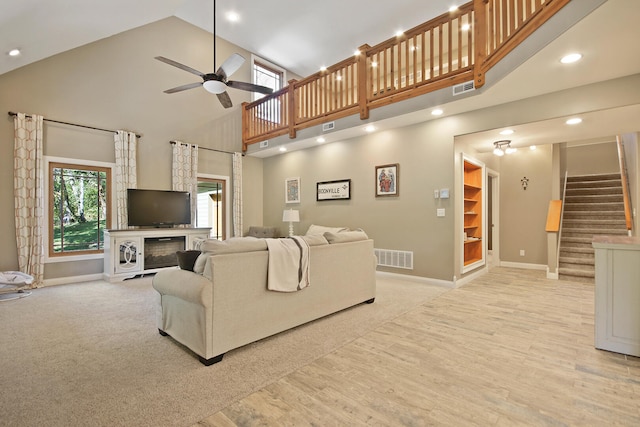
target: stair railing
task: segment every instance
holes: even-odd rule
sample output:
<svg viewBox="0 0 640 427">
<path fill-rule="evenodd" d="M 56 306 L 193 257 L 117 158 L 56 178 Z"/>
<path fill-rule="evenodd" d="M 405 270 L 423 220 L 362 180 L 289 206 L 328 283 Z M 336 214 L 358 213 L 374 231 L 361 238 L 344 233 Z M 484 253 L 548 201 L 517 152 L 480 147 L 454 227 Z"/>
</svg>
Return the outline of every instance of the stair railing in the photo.
<svg viewBox="0 0 640 427">
<path fill-rule="evenodd" d="M 622 185 L 624 205 L 625 218 L 627 231 L 629 236 L 632 236 L 633 222 L 632 210 L 629 187 L 628 170 L 626 164 L 626 158 L 624 150 L 624 147 L 621 136 L 617 135 L 616 138 Z"/>
<path fill-rule="evenodd" d="M 561 237 L 563 225 L 565 203 L 566 201 L 566 190 L 568 178 L 568 171 L 565 171 L 564 181 L 561 196 L 562 203 L 560 217 L 560 222 L 558 234 L 558 238 L 556 252 L 556 270 L 559 274 L 559 261 L 560 255 Z"/>
</svg>

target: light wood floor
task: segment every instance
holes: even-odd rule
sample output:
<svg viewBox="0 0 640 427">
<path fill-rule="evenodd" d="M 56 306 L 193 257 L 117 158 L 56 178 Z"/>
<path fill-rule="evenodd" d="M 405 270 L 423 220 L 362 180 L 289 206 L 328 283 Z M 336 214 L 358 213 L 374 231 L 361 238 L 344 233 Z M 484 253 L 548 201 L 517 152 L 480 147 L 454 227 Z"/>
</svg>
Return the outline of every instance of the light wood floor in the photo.
<svg viewBox="0 0 640 427">
<path fill-rule="evenodd" d="M 640 426 L 640 359 L 594 349 L 594 285 L 548 280 L 541 271 L 498 268 L 465 286 L 451 291 L 391 321 L 337 350 L 286 376 L 198 423 L 202 426 L 352 426 L 356 425 L 403 426 L 443 425 L 452 426 L 507 426 L 530 425 Z"/>
</svg>

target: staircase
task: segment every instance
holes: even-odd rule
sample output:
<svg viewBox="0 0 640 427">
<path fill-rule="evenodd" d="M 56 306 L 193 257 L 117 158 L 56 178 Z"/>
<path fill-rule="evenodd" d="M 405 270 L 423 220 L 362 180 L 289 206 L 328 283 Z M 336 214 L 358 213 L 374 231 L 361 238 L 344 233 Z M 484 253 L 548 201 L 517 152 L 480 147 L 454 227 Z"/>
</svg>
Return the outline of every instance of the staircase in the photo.
<svg viewBox="0 0 640 427">
<path fill-rule="evenodd" d="M 623 194 L 620 174 L 599 174 L 568 177 L 565 197 L 563 218 L 560 242 L 559 279 L 590 283 L 595 283 L 595 258 L 592 240 L 594 235 L 627 235 L 624 209 Z"/>
</svg>

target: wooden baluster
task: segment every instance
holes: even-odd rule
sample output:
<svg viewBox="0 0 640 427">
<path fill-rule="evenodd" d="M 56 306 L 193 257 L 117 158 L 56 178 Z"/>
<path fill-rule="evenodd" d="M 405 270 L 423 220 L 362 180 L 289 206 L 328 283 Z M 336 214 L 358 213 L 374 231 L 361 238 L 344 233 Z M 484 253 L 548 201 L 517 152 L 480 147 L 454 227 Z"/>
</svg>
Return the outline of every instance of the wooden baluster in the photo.
<svg viewBox="0 0 640 427">
<path fill-rule="evenodd" d="M 359 107 L 360 119 L 364 120 L 369 118 L 369 108 L 368 101 L 371 97 L 373 85 L 373 70 L 370 71 L 371 67 L 368 52 L 370 47 L 367 43 L 359 47 L 359 53 L 357 60 L 357 80 L 358 88 L 357 92 Z M 368 80 L 368 75 L 371 80 Z"/>
</svg>

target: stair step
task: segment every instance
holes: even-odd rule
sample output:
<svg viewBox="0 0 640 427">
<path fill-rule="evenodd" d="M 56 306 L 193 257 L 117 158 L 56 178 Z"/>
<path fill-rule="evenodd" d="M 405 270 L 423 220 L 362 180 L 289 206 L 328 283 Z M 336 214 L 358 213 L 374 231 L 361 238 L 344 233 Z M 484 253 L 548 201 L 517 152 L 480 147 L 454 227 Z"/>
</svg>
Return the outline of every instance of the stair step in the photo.
<svg viewBox="0 0 640 427">
<path fill-rule="evenodd" d="M 593 277 L 576 276 L 565 274 L 559 274 L 559 279 L 562 280 L 575 282 L 587 284 L 595 284 L 595 278 Z"/>
<path fill-rule="evenodd" d="M 571 265 L 590 266 L 595 268 L 595 257 L 570 257 L 560 256 L 559 261 L 561 267 L 572 268 L 568 266 Z"/>
<path fill-rule="evenodd" d="M 567 194 L 565 198 L 565 205 L 577 203 L 623 203 L 623 198 L 622 194 L 604 195 L 586 195 L 576 196 Z"/>
<path fill-rule="evenodd" d="M 609 229 L 587 228 L 562 228 L 562 237 L 583 237 L 586 235 L 627 235 L 627 231 L 625 226 L 625 229 Z"/>
<path fill-rule="evenodd" d="M 618 212 L 624 210 L 624 202 L 590 203 L 569 203 L 565 202 L 564 211 L 577 211 L 594 210 L 602 212 Z"/>
<path fill-rule="evenodd" d="M 588 277 L 595 278 L 596 274 L 595 270 L 591 271 L 592 270 L 586 270 L 575 268 L 568 268 L 558 267 L 558 274 L 563 274 L 568 276 L 583 277 Z"/>
<path fill-rule="evenodd" d="M 623 217 L 623 219 L 616 220 L 614 219 L 578 219 L 571 218 L 563 220 L 563 228 L 602 228 L 617 229 L 622 228 L 626 230 L 626 222 Z"/>
<path fill-rule="evenodd" d="M 589 219 L 597 220 L 601 219 L 610 220 L 625 220 L 625 216 L 624 212 L 610 211 L 611 212 L 601 211 L 592 211 L 594 210 L 586 211 L 575 210 L 573 211 L 564 211 L 564 221 L 578 219 L 591 220 Z"/>
<path fill-rule="evenodd" d="M 621 179 L 621 173 L 613 173 L 609 174 L 597 174 L 581 175 L 567 176 L 567 183 L 581 182 L 588 181 L 597 181 Z"/>
<path fill-rule="evenodd" d="M 564 257 L 574 259 L 591 259 L 593 263 L 595 259 L 595 253 L 592 247 L 591 249 L 584 247 L 567 247 L 565 248 L 561 248 L 559 252 L 561 258 Z"/>
<path fill-rule="evenodd" d="M 565 195 L 569 196 L 579 196 L 602 195 L 622 195 L 623 193 L 622 186 L 601 186 L 603 187 L 567 188 Z"/>
</svg>

